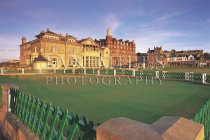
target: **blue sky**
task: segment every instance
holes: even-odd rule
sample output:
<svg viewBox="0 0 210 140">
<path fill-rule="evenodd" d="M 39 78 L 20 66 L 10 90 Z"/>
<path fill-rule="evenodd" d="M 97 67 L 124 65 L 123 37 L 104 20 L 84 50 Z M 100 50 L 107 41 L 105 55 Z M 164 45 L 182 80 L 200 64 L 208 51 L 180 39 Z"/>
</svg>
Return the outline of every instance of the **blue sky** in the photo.
<svg viewBox="0 0 210 140">
<path fill-rule="evenodd" d="M 67 33 L 80 39 L 83 38 L 90 37 L 99 39 L 106 37 L 106 30 L 108 27 L 112 27 L 114 37 L 124 39 L 135 40 L 137 48 L 137 52 L 146 52 L 150 48 L 162 45 L 164 49 L 168 50 L 173 49 L 181 50 L 194 49 L 202 49 L 210 52 L 210 0 L 1 0 L 0 9 L 0 59 L 8 59 L 19 58 L 19 46 L 21 43 L 21 37 L 24 36 L 29 40 L 35 39 L 35 37 L 41 30 L 45 30 L 48 28 L 55 32 L 65 34 Z"/>
</svg>

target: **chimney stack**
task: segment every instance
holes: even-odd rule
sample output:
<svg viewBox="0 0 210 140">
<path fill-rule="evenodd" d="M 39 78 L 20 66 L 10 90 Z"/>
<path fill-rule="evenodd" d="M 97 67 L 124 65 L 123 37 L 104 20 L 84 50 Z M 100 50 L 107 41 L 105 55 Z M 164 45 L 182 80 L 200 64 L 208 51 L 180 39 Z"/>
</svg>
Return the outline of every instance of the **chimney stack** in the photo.
<svg viewBox="0 0 210 140">
<path fill-rule="evenodd" d="M 26 43 L 26 39 L 23 35 L 22 40 L 22 44 L 25 44 Z"/>
</svg>

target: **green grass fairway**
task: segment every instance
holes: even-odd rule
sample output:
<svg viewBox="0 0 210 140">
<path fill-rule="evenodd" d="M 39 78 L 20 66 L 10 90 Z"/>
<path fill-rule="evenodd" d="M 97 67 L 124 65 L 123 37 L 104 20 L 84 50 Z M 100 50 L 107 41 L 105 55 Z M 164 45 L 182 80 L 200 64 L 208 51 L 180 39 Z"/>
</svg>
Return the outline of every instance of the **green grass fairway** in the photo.
<svg viewBox="0 0 210 140">
<path fill-rule="evenodd" d="M 27 93 L 62 107 L 79 114 L 85 116 L 89 119 L 101 123 L 111 118 L 116 117 L 125 117 L 139 121 L 147 123 L 151 123 L 156 120 L 162 116 L 166 115 L 175 116 L 182 116 L 191 119 L 195 114 L 210 97 L 210 86 L 206 86 L 192 83 L 177 81 L 162 81 L 162 85 L 159 84 L 159 81 L 155 81 L 153 85 L 150 84 L 146 85 L 145 79 L 138 84 L 135 83 L 135 79 L 131 79 L 132 85 L 125 78 L 121 82 L 122 85 L 117 84 L 117 85 L 114 84 L 114 80 L 111 80 L 111 85 L 104 85 L 100 82 L 96 85 L 88 84 L 87 79 L 83 86 L 79 80 L 78 81 L 79 84 L 75 85 L 72 84 L 68 85 L 65 80 L 68 76 L 64 76 L 64 86 L 60 84 L 56 85 L 55 83 L 55 79 L 48 85 L 45 84 L 45 76 L 35 75 L 31 76 L 20 76 L 20 80 L 16 77 L 10 77 L 0 76 L 0 82 L 6 82 L 19 83 L 21 90 Z M 58 76 L 61 80 L 61 75 L 57 75 Z M 126 80 L 128 82 L 125 84 Z M 69 81 L 73 82 L 72 80 Z"/>
</svg>

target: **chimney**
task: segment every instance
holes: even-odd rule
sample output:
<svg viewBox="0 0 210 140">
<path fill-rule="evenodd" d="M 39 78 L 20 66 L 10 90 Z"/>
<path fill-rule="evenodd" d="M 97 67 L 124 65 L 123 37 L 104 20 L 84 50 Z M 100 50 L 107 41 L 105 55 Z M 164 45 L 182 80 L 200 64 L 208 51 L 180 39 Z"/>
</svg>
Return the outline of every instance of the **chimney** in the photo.
<svg viewBox="0 0 210 140">
<path fill-rule="evenodd" d="M 23 35 L 22 40 L 22 44 L 25 44 L 26 43 L 26 39 Z"/>
</svg>

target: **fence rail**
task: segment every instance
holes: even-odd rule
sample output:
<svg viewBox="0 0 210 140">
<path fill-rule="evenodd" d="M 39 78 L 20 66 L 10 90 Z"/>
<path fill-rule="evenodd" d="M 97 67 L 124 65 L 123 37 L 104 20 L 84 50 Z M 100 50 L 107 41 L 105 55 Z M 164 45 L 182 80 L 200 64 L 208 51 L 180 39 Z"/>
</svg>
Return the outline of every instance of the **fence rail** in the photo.
<svg viewBox="0 0 210 140">
<path fill-rule="evenodd" d="M 116 76 L 116 75 L 135 76 L 141 76 L 145 78 L 150 78 L 152 77 L 165 79 L 184 80 L 188 80 L 200 82 L 204 84 L 209 83 L 210 85 L 210 75 L 206 75 L 205 73 L 201 73 L 185 72 L 167 72 L 163 71 L 145 70 L 137 70 L 119 69 L 83 69 L 79 68 L 81 69 L 61 69 L 55 70 L 57 69 L 39 70 L 35 70 L 23 69 L 16 71 L 7 70 L 1 69 L 1 74 L 12 74 L 16 73 L 17 74 L 36 73 L 45 73 L 64 74 L 82 74 L 87 75 L 85 74 L 94 75 L 112 75 Z M 157 75 L 158 73 L 158 77 Z"/>
<path fill-rule="evenodd" d="M 210 138 L 210 101 L 209 99 L 205 105 L 204 103 L 204 106 L 198 111 L 193 119 L 194 121 L 200 123 L 204 125 L 204 134 L 205 140 L 209 140 Z"/>
<path fill-rule="evenodd" d="M 82 117 L 82 118 L 78 115 L 74 114 L 74 113 L 64 109 L 51 104 L 39 99 L 39 98 L 34 97 L 21 92 L 18 90 L 11 89 L 10 92 L 11 98 L 10 102 L 11 112 L 15 114 L 19 119 L 37 135 L 39 136 L 39 138 L 43 140 L 47 139 L 52 140 L 56 139 L 57 140 L 65 140 L 63 139 L 71 140 L 75 139 L 82 140 L 95 140 L 96 136 L 96 127 L 93 122 L 94 121 L 88 121 L 86 117 Z"/>
</svg>

